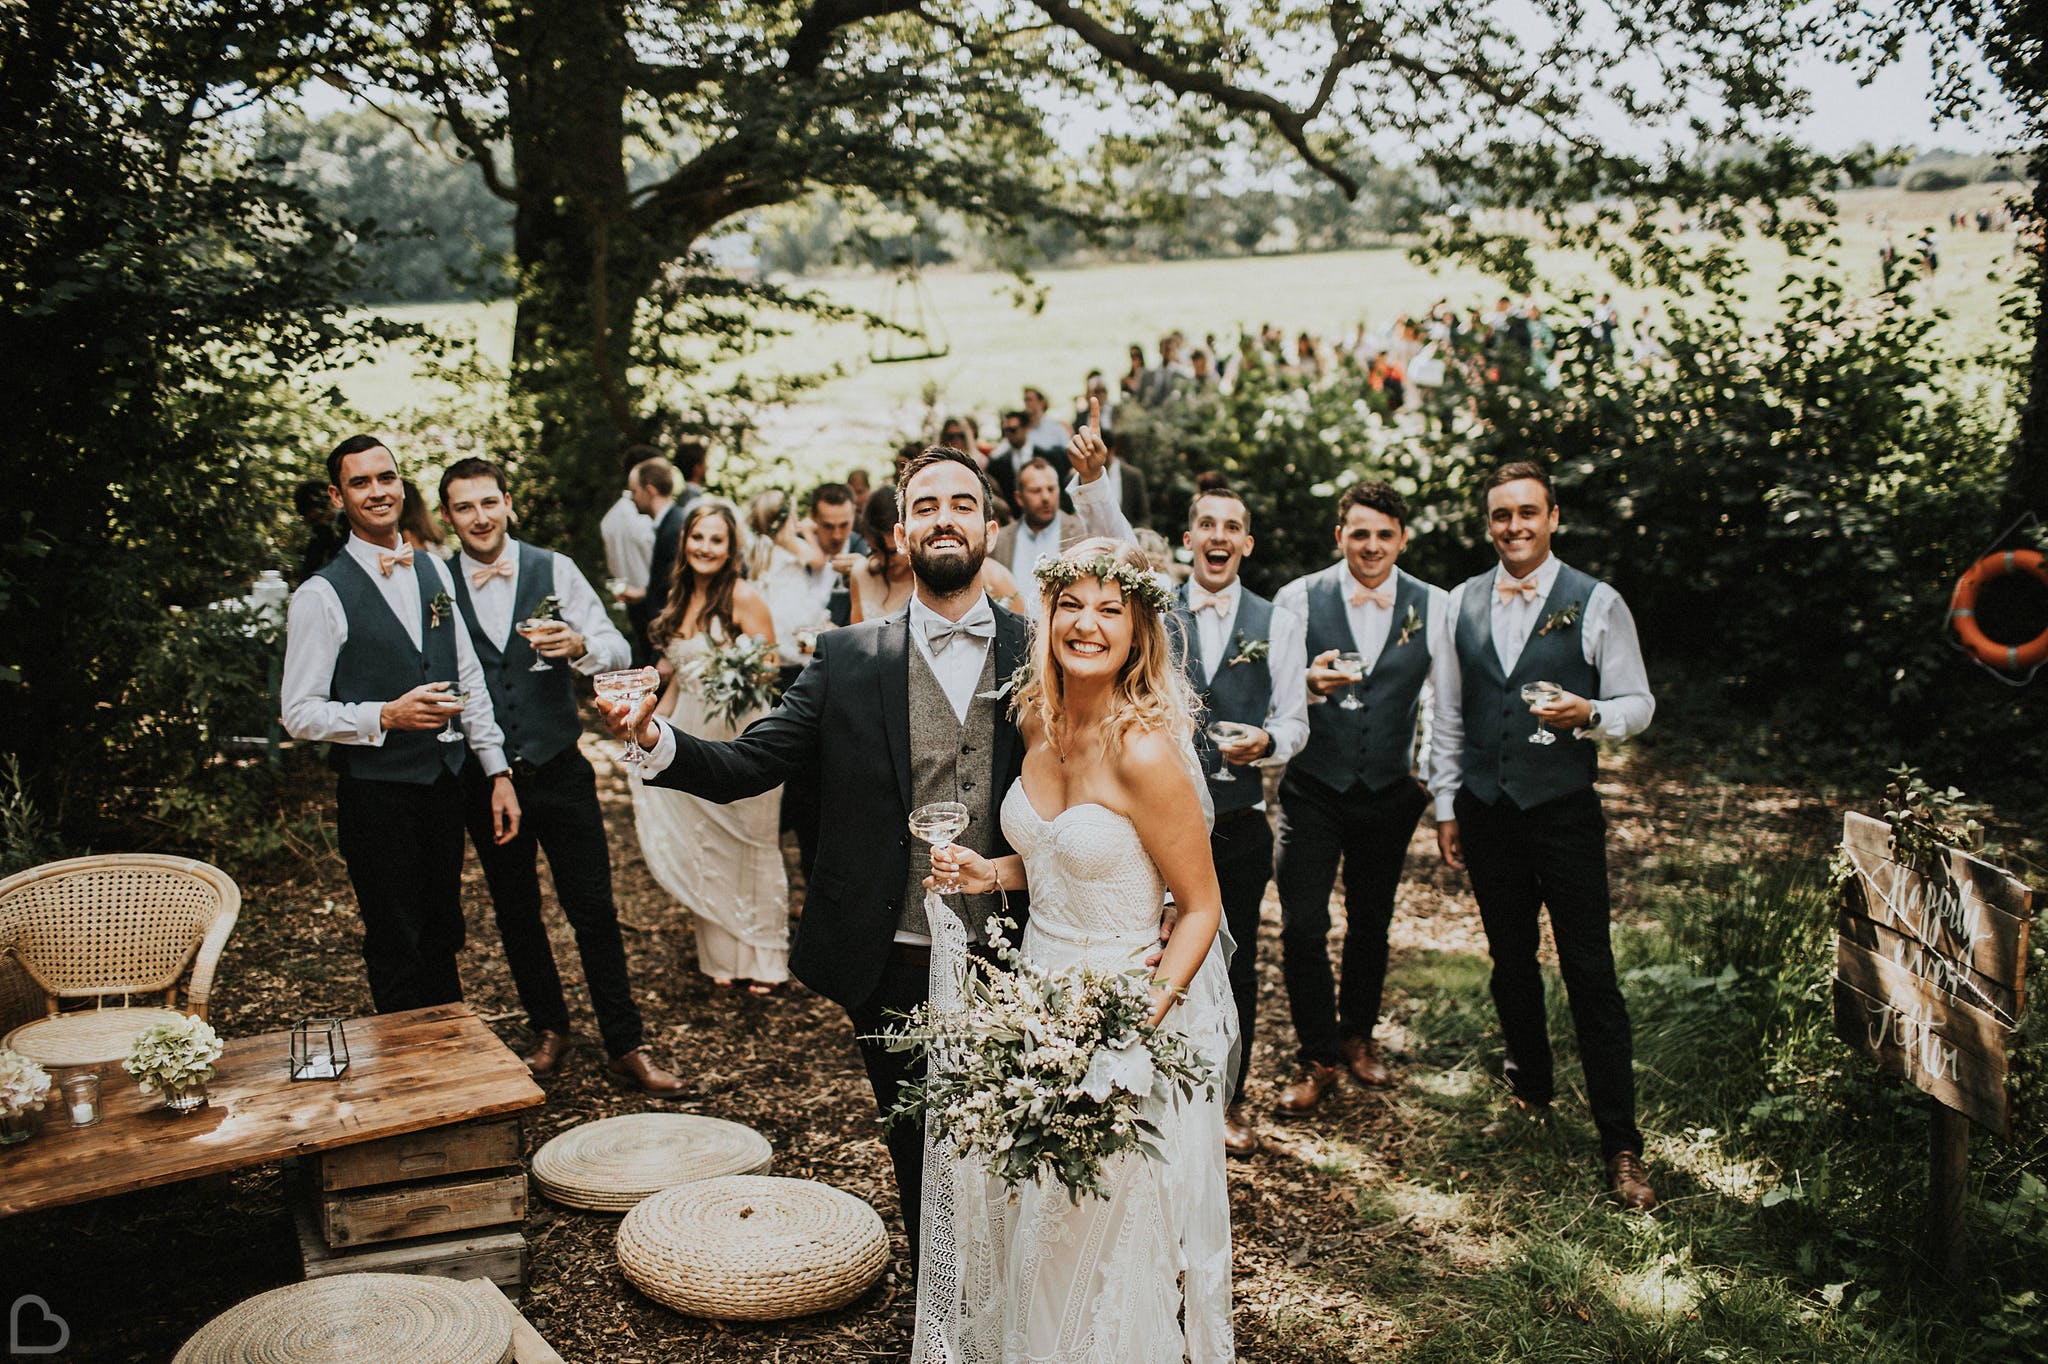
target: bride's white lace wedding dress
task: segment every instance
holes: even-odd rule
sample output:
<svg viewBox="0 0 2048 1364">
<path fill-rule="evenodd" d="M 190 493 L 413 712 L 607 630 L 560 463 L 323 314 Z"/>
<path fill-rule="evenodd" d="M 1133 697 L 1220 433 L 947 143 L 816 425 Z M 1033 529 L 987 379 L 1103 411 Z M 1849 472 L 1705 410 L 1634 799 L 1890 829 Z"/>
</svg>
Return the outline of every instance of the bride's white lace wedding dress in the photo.
<svg viewBox="0 0 2048 1364">
<path fill-rule="evenodd" d="M 1205 1364 L 1233 1359 L 1230 1299 L 1230 1238 L 1220 1077 L 1215 1092 L 1173 1097 L 1158 1116 L 1163 1160 L 1131 1152 L 1109 1167 L 1107 1197 L 1073 1200 L 1057 1182 L 1010 1189 L 931 1140 L 927 1142 L 915 1360 L 935 1364 Z M 1003 833 L 1025 862 L 1031 909 L 1020 948 L 1027 960 L 1054 968 L 1082 964 L 1113 969 L 1139 968 L 1158 943 L 1165 884 L 1128 818 L 1097 804 L 1075 805 L 1047 820 L 1034 809 L 1019 780 L 1001 807 Z M 1222 1073 L 1236 1024 L 1219 941 L 1166 1021 Z M 948 963 L 960 961 L 966 935 L 956 915 L 928 903 L 934 934 L 933 1004 L 956 1007 L 958 980 Z"/>
</svg>

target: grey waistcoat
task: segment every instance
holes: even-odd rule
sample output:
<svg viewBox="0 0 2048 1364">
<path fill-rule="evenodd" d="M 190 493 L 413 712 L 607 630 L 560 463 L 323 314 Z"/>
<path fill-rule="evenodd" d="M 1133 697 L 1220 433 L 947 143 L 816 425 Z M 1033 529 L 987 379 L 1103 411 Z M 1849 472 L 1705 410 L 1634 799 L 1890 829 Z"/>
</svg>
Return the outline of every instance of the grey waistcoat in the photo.
<svg viewBox="0 0 2048 1364">
<path fill-rule="evenodd" d="M 1200 760 L 1218 816 L 1254 806 L 1264 797 L 1262 770 L 1256 767 L 1235 767 L 1232 782 L 1218 784 L 1214 778 L 1220 764 L 1215 745 L 1204 730 L 1210 721 L 1225 720 L 1265 727 L 1271 711 L 1272 667 L 1265 658 L 1232 664 L 1244 643 L 1269 641 L 1273 603 L 1241 586 L 1237 614 L 1215 669 L 1206 682 L 1201 678 L 1200 632 L 1194 616 L 1187 608 L 1188 590 L 1185 581 L 1177 587 L 1175 616 L 1180 620 L 1184 670 L 1203 708 L 1196 740 Z"/>
<path fill-rule="evenodd" d="M 516 628 L 544 598 L 555 594 L 554 554 L 523 542 L 519 544 L 518 579 L 512 615 L 513 627 L 502 650 L 478 627 L 468 579 L 458 565 L 453 573 L 456 599 L 486 677 L 496 716 L 506 740 L 506 755 L 538 765 L 548 762 L 574 744 L 582 731 L 568 660 L 552 660 L 549 672 L 532 671 L 537 655 Z"/>
<path fill-rule="evenodd" d="M 955 842 L 979 852 L 992 845 L 993 742 L 1000 704 L 984 695 L 995 688 L 995 643 L 990 640 L 965 723 L 960 722 L 916 640 L 908 641 L 909 729 L 913 808 L 937 801 L 955 800 L 967 805 L 971 821 Z M 922 882 L 930 872 L 929 846 L 914 838 L 899 930 L 929 935 Z M 980 942 L 988 916 L 1000 901 L 996 895 L 946 897 L 967 926 L 971 941 Z"/>
<path fill-rule="evenodd" d="M 347 620 L 348 635 L 336 658 L 328 695 L 339 702 L 390 701 L 427 682 L 440 681 L 459 686 L 454 610 L 443 609 L 439 625 L 432 624 L 431 604 L 441 585 L 424 552 L 417 552 L 414 577 L 418 587 L 422 647 L 416 648 L 369 574 L 345 550 L 319 572 L 335 590 Z M 459 773 L 469 750 L 467 743 L 440 743 L 434 731 L 392 730 L 381 746 L 332 743 L 328 754 L 331 768 L 353 778 L 432 785 L 443 771 Z"/>
<path fill-rule="evenodd" d="M 1558 730 L 1556 743 L 1546 746 L 1528 742 L 1538 723 L 1518 694 L 1526 682 L 1549 679 L 1575 695 L 1597 700 L 1600 684 L 1599 672 L 1584 659 L 1583 617 L 1597 580 L 1563 564 L 1540 610 L 1539 619 L 1511 672 L 1505 671 L 1491 641 L 1491 612 L 1496 572 L 1490 569 L 1465 583 L 1455 634 L 1462 676 L 1462 718 L 1465 726 L 1462 785 L 1487 804 L 1497 804 L 1504 794 L 1517 808 L 1526 809 L 1592 786 L 1597 772 L 1597 744 Z M 1539 634 L 1544 623 L 1575 603 L 1579 608 L 1572 622 Z"/>
<path fill-rule="evenodd" d="M 1310 734 L 1302 750 L 1291 759 L 1289 766 L 1342 793 L 1357 785 L 1379 791 L 1411 774 L 1421 691 L 1431 669 L 1426 627 L 1430 599 L 1424 584 L 1405 574 L 1398 574 L 1391 623 L 1382 649 L 1365 680 L 1352 687 L 1365 709 L 1345 709 L 1342 691 L 1308 707 Z M 1328 650 L 1350 651 L 1358 648 L 1350 626 L 1346 596 L 1349 575 L 1320 577 L 1307 590 L 1306 654 L 1311 659 Z M 1411 609 L 1420 624 L 1401 641 Z"/>
</svg>

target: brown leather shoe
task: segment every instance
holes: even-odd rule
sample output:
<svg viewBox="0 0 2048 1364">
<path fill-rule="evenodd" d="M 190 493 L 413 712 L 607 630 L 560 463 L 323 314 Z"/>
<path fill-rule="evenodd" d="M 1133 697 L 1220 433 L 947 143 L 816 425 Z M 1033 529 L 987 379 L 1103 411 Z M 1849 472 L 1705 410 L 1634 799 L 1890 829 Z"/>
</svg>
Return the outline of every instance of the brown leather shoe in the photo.
<svg viewBox="0 0 2048 1364">
<path fill-rule="evenodd" d="M 1374 1088 L 1391 1088 L 1396 1082 L 1394 1075 L 1380 1059 L 1375 1045 L 1370 1039 L 1353 1037 L 1344 1040 L 1343 1049 L 1346 1065 L 1354 1079 L 1361 1085 Z"/>
<path fill-rule="evenodd" d="M 522 1058 L 532 1074 L 537 1077 L 552 1076 L 558 1072 L 572 1047 L 571 1034 L 550 1030 L 537 1031 L 534 1047 Z"/>
<path fill-rule="evenodd" d="M 1280 1093 L 1275 1102 L 1275 1110 L 1282 1115 L 1294 1115 L 1308 1113 L 1317 1105 L 1326 1091 L 1336 1085 L 1340 1071 L 1338 1066 L 1306 1061 L 1300 1066 L 1294 1078 Z"/>
<path fill-rule="evenodd" d="M 1497 1140 L 1518 1135 L 1523 1132 L 1533 1123 L 1547 1121 L 1550 1111 L 1549 1104 L 1537 1104 L 1511 1095 L 1502 1113 L 1481 1128 L 1479 1135 L 1487 1140 Z"/>
<path fill-rule="evenodd" d="M 1647 1178 L 1647 1171 L 1639 1153 L 1632 1151 L 1622 1151 L 1610 1158 L 1606 1166 L 1610 1189 L 1624 1206 L 1630 1210 L 1647 1211 L 1654 1207 L 1657 1201 L 1654 1191 Z"/>
<path fill-rule="evenodd" d="M 686 1084 L 677 1076 L 654 1063 L 644 1048 L 639 1048 L 611 1060 L 608 1066 L 609 1073 L 619 1082 L 654 1097 L 661 1098 L 675 1098 L 686 1090 Z"/>
<path fill-rule="evenodd" d="M 1256 1153 L 1260 1148 L 1260 1139 L 1250 1114 L 1245 1104 L 1240 1101 L 1227 1106 L 1224 1115 L 1224 1148 L 1227 1154 L 1233 1156 L 1248 1156 Z"/>
</svg>

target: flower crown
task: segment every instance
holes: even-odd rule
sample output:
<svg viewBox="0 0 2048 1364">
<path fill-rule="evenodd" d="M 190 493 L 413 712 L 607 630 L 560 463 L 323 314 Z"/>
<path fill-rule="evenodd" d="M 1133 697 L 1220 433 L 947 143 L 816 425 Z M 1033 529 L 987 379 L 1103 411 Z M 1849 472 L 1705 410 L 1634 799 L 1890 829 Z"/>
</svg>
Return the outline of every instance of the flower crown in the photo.
<svg viewBox="0 0 2048 1364">
<path fill-rule="evenodd" d="M 1165 615 L 1173 608 L 1171 594 L 1148 571 L 1118 561 L 1105 553 L 1089 559 L 1079 560 L 1041 556 L 1034 567 L 1034 576 L 1042 584 L 1065 588 L 1083 577 L 1091 577 L 1103 582 L 1115 582 L 1128 598 L 1141 599 L 1157 613 Z"/>
</svg>

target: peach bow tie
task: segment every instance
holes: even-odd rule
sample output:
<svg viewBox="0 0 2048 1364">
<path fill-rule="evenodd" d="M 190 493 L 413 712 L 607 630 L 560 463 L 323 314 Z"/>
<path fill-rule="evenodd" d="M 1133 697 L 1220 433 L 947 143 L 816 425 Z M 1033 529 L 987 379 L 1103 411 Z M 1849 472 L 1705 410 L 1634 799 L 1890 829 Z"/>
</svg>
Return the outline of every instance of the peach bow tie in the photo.
<svg viewBox="0 0 2048 1364">
<path fill-rule="evenodd" d="M 388 577 L 395 567 L 413 568 L 414 551 L 408 547 L 394 553 L 379 552 L 377 557 L 379 570 L 382 576 Z"/>
<path fill-rule="evenodd" d="M 510 578 L 514 576 L 515 568 L 509 557 L 502 557 L 492 564 L 472 571 L 470 575 L 473 587 L 479 589 L 494 577 Z"/>
<path fill-rule="evenodd" d="M 1349 604 L 1354 607 L 1362 606 L 1369 603 L 1382 609 L 1391 609 L 1395 599 L 1395 593 L 1391 587 L 1371 588 L 1356 585 L 1349 595 Z"/>
<path fill-rule="evenodd" d="M 1190 584 L 1189 595 L 1190 614 L 1198 614 L 1204 611 L 1213 611 L 1220 616 L 1225 612 L 1229 603 L 1228 595 L 1212 593 Z"/>
<path fill-rule="evenodd" d="M 1532 574 L 1522 579 L 1497 582 L 1496 590 L 1504 605 L 1519 596 L 1524 602 L 1532 601 L 1539 595 L 1539 587 L 1536 577 Z"/>
</svg>

